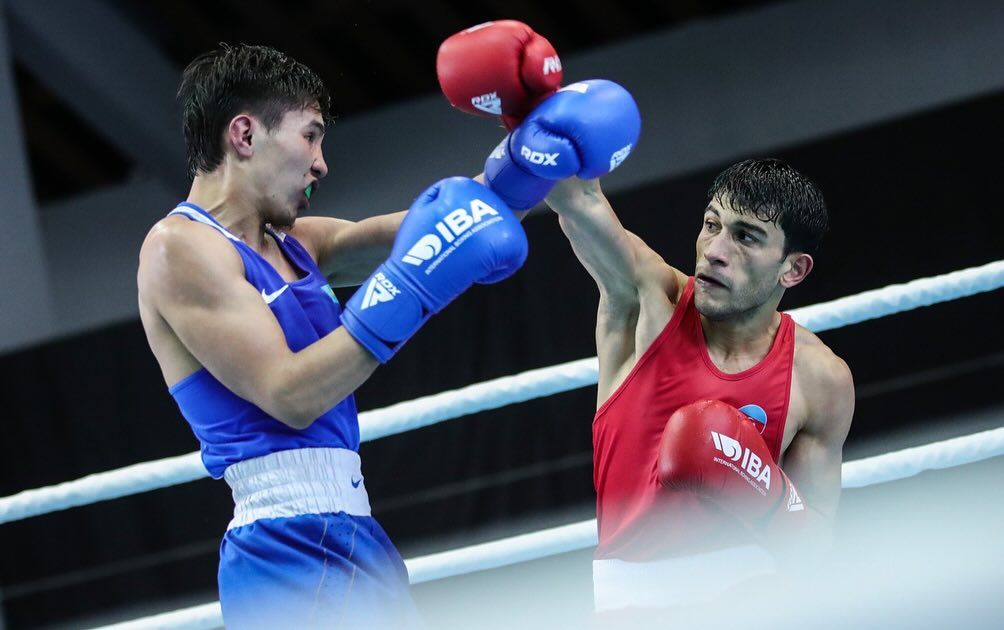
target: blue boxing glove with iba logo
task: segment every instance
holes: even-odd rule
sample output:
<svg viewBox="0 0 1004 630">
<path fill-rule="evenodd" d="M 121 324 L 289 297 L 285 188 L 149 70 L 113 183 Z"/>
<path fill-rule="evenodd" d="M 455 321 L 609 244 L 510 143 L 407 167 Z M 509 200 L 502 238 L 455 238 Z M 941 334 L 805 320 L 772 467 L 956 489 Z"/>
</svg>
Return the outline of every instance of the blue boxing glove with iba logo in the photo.
<svg viewBox="0 0 1004 630">
<path fill-rule="evenodd" d="M 407 340 L 431 317 L 473 284 L 497 282 L 508 277 L 522 266 L 528 252 L 526 235 L 516 216 L 500 198 L 486 187 L 468 178 L 456 177 L 441 180 L 422 193 L 411 206 L 399 230 L 390 256 L 361 286 L 349 300 L 342 315 L 342 324 L 352 336 L 382 363 L 390 359 Z"/>
</svg>

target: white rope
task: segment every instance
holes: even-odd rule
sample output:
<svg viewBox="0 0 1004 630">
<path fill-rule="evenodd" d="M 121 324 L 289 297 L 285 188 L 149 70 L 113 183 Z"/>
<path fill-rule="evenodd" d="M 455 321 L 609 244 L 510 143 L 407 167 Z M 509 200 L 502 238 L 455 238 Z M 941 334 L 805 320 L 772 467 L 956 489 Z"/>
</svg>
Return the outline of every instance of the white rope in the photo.
<svg viewBox="0 0 1004 630">
<path fill-rule="evenodd" d="M 207 477 L 208 473 L 202 463 L 199 451 L 184 455 L 132 465 L 116 470 L 94 474 L 75 480 L 54 485 L 25 491 L 0 499 L 0 524 L 46 513 L 170 486 Z"/>
<path fill-rule="evenodd" d="M 595 384 L 598 376 L 598 360 L 594 357 L 521 373 L 362 413 L 359 417 L 362 440 L 366 441 L 422 427 L 474 413 Z M 1004 286 L 1004 259 L 981 266 L 870 291 L 824 303 L 792 310 L 790 314 L 795 320 L 813 331 L 827 330 L 919 307 L 985 292 Z M 209 476 L 198 462 L 198 452 L 96 474 L 61 484 L 26 491 L 0 499 L 0 524 L 37 515 L 178 484 Z"/>
<path fill-rule="evenodd" d="M 1004 455 L 1004 427 L 969 435 L 844 463 L 842 467 L 842 488 L 856 488 L 908 478 L 924 471 L 950 468 Z"/>
<path fill-rule="evenodd" d="M 407 560 L 410 582 L 416 584 L 501 567 L 586 548 L 597 543 L 597 519 L 592 519 L 490 542 L 433 554 Z"/>
<path fill-rule="evenodd" d="M 997 289 L 1004 285 L 1004 260 L 998 260 L 984 265 L 937 276 L 915 280 L 902 284 L 896 284 L 819 304 L 792 310 L 790 314 L 798 323 L 815 332 L 820 332 L 909 310 Z"/>
<path fill-rule="evenodd" d="M 485 410 L 494 409 L 517 403 L 595 384 L 598 377 L 598 359 L 593 357 L 528 371 L 397 404 L 381 409 L 360 414 L 360 429 L 363 442 L 411 430 Z"/>
<path fill-rule="evenodd" d="M 101 626 L 99 630 L 165 630 L 169 629 L 198 630 L 211 630 L 223 627 L 223 622 L 220 602 L 219 601 L 136 619 L 111 625 Z"/>
<path fill-rule="evenodd" d="M 596 518 L 512 537 L 406 560 L 411 583 L 415 584 L 502 567 L 593 547 L 598 543 Z M 926 470 L 943 469 L 1004 455 L 1004 427 L 844 463 L 842 467 L 842 487 L 856 488 L 908 478 Z M 196 630 L 221 627 L 223 623 L 220 605 L 216 602 L 105 627 L 99 630 L 135 630 L 153 628 Z"/>
</svg>

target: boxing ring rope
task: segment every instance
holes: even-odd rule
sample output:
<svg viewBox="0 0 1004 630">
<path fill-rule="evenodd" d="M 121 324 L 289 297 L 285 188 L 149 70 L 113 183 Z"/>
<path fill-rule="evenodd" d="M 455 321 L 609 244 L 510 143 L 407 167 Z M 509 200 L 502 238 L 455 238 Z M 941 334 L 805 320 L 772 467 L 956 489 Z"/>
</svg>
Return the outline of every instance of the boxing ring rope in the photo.
<svg viewBox="0 0 1004 630">
<path fill-rule="evenodd" d="M 597 523 L 594 518 L 584 521 L 406 560 L 411 583 L 415 584 L 497 568 L 588 548 L 597 545 Z M 844 463 L 842 467 L 842 487 L 856 488 L 908 478 L 927 470 L 944 469 L 1004 455 L 1004 427 Z M 223 621 L 219 601 L 103 627 L 98 630 L 137 630 L 143 628 L 163 628 L 197 630 L 222 627 Z"/>
<path fill-rule="evenodd" d="M 359 417 L 362 441 L 368 441 L 475 413 L 591 385 L 597 383 L 598 361 L 593 357 L 504 377 L 362 413 Z M 1004 259 L 980 266 L 885 287 L 789 311 L 794 320 L 816 333 L 872 319 L 1004 287 Z M 0 499 L 0 524 L 46 513 L 170 486 L 207 477 L 198 452 L 134 465 L 51 486 L 29 490 Z"/>
</svg>

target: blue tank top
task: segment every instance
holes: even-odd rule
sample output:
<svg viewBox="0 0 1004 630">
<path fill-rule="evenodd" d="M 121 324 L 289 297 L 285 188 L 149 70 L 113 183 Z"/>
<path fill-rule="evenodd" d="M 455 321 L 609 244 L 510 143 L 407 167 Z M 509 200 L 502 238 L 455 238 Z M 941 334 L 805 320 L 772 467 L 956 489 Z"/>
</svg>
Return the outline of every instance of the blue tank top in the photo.
<svg viewBox="0 0 1004 630">
<path fill-rule="evenodd" d="M 318 418 L 307 429 L 297 430 L 273 418 L 252 403 L 241 398 L 229 390 L 205 369 L 201 368 L 169 389 L 200 443 L 202 461 L 213 478 L 221 478 L 226 468 L 234 463 L 283 450 L 320 447 L 341 448 L 358 451 L 360 439 L 357 412 L 354 396 L 350 395 Z M 341 306 L 316 263 L 302 246 L 290 235 L 269 230 L 284 255 L 298 271 L 301 278 L 293 282 L 285 281 L 274 268 L 249 246 L 224 228 L 204 210 L 191 203 L 182 202 L 169 214 L 179 214 L 212 227 L 230 240 L 242 258 L 246 280 L 260 292 L 282 328 L 289 348 L 296 352 L 315 342 L 340 326 Z"/>
</svg>

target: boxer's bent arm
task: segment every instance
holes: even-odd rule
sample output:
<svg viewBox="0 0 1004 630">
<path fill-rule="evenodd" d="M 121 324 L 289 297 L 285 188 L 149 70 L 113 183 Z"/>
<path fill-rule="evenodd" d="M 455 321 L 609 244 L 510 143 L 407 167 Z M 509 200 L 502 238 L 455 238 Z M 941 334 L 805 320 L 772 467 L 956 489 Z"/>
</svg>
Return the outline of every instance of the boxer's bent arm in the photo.
<svg viewBox="0 0 1004 630">
<path fill-rule="evenodd" d="M 854 409 L 854 390 L 852 377 L 846 364 L 824 346 L 813 352 L 815 358 L 799 377 L 809 408 L 809 416 L 806 423 L 793 439 L 784 455 L 784 470 L 799 490 L 805 503 L 822 531 L 828 534 L 838 506 L 841 488 L 842 449 L 850 427 Z"/>
<path fill-rule="evenodd" d="M 350 394 L 372 374 L 379 363 L 341 327 L 296 354 L 289 349 L 280 326 L 259 292 L 245 280 L 242 262 L 232 247 L 215 233 L 196 224 L 176 224 L 156 227 L 142 247 L 138 280 L 142 299 L 156 310 L 195 359 L 225 386 L 239 396 L 253 403 L 281 422 L 298 429 L 306 428 L 319 416 Z"/>
<path fill-rule="evenodd" d="M 357 286 L 367 278 L 374 269 L 388 257 L 398 230 L 408 211 L 401 211 L 367 218 L 356 222 L 327 217 L 306 217 L 298 219 L 289 232 L 296 238 L 312 253 L 320 268 L 333 287 L 348 287 Z M 529 211 L 515 211 L 516 216 L 522 221 Z M 483 184 L 483 173 L 472 178 Z"/>
<path fill-rule="evenodd" d="M 334 287 L 358 286 L 381 263 L 388 257 L 406 211 L 371 217 L 355 222 L 326 217 L 305 217 L 297 220 L 290 233 L 310 250 L 322 271 Z"/>
</svg>

